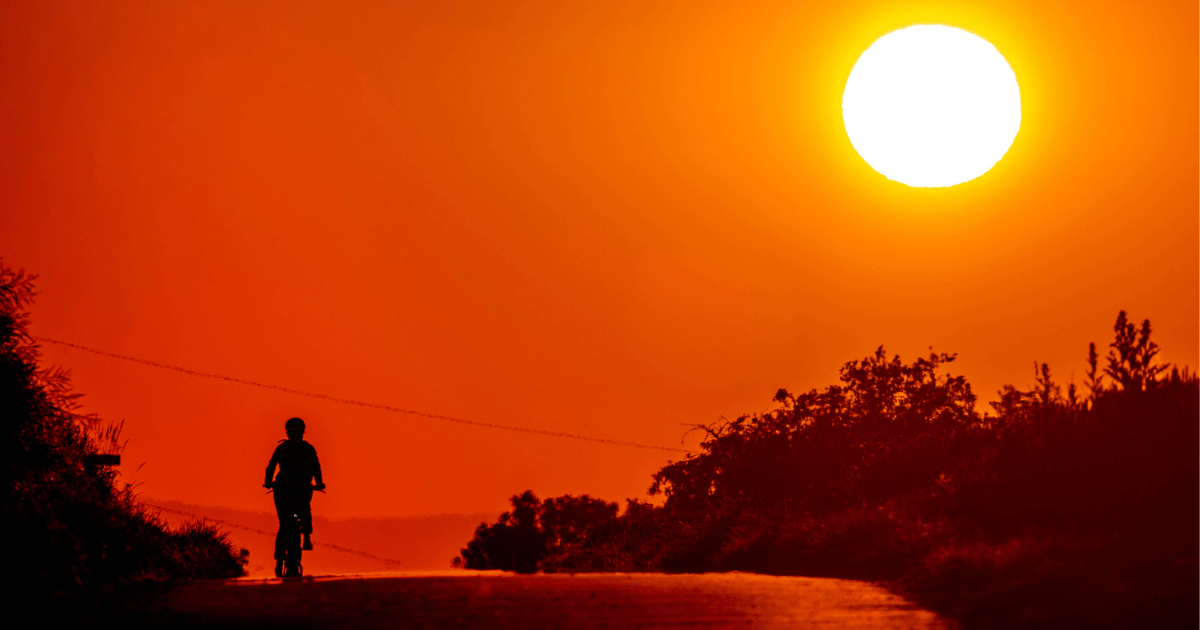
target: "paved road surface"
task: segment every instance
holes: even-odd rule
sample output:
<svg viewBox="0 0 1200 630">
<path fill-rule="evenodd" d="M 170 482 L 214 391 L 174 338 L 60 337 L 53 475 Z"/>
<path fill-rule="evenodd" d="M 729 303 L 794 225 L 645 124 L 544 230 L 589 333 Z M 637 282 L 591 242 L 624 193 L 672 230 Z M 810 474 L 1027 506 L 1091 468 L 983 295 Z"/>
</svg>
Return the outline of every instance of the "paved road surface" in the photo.
<svg viewBox="0 0 1200 630">
<path fill-rule="evenodd" d="M 745 574 L 670 575 L 658 574 L 596 574 L 520 576 L 507 574 L 458 572 L 451 574 L 319 577 L 293 581 L 247 580 L 203 582 L 187 585 L 136 611 L 134 625 L 165 627 L 286 628 L 469 628 L 589 630 L 595 628 L 816 628 L 943 629 L 949 626 L 932 613 L 917 608 L 879 587 L 864 582 L 819 578 L 774 577 Z"/>
</svg>

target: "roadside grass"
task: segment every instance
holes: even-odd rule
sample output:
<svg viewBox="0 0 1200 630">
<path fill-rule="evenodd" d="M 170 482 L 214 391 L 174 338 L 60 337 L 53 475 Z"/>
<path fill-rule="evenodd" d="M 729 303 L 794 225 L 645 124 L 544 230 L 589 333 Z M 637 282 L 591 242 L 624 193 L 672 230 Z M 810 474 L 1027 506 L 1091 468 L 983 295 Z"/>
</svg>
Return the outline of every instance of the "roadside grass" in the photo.
<svg viewBox="0 0 1200 630">
<path fill-rule="evenodd" d="M 167 584 L 176 579 L 241 576 L 245 560 L 214 525 L 193 522 L 172 530 L 143 508 L 129 486 L 117 488 L 115 471 L 101 458 L 121 453 L 120 424 L 104 424 L 96 417 L 78 413 L 78 394 L 71 391 L 68 371 L 42 367 L 37 346 L 29 332 L 27 308 L 34 294 L 33 277 L 0 265 L 0 541 L 0 564 L 9 576 L 8 586 L 0 592 L 0 600 L 11 607 L 34 608 L 52 621 L 92 619 L 146 585 Z"/>
<path fill-rule="evenodd" d="M 1062 534 L 1033 533 L 996 543 L 969 541 L 940 547 L 902 578 L 888 585 L 921 605 L 960 621 L 966 628 L 993 629 L 1022 628 L 1041 629 L 1074 628 L 1196 628 L 1197 593 L 1200 589 L 1195 556 L 1180 554 L 1174 557 L 1101 537 L 1079 537 Z"/>
</svg>

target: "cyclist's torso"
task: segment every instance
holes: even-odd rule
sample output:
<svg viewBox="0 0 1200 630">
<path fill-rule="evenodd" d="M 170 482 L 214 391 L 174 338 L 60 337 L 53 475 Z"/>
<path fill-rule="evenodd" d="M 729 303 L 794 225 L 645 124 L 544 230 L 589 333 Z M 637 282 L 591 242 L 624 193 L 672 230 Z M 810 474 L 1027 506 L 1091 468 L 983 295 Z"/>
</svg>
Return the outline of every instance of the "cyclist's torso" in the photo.
<svg viewBox="0 0 1200 630">
<path fill-rule="evenodd" d="M 319 464 L 315 448 L 304 440 L 288 440 L 279 444 L 272 457 L 272 461 L 278 464 L 279 470 L 274 482 L 276 486 L 298 486 L 309 487 L 314 477 L 319 475 Z"/>
</svg>

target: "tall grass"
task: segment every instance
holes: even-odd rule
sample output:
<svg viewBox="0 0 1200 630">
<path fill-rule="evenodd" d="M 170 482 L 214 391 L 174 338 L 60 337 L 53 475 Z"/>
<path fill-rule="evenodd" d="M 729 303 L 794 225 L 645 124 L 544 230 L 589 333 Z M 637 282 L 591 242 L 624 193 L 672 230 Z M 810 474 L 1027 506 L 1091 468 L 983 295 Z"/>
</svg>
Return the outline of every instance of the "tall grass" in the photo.
<svg viewBox="0 0 1200 630">
<path fill-rule="evenodd" d="M 211 526 L 195 522 L 172 530 L 138 504 L 130 488 L 116 488 L 115 473 L 94 456 L 120 452 L 120 425 L 103 425 L 96 417 L 78 414 L 78 395 L 71 391 L 68 371 L 40 366 L 38 349 L 29 332 L 27 308 L 34 295 L 34 278 L 0 264 L 0 564 L 10 578 L 0 597 L 23 606 L 35 606 L 50 615 L 86 614 L 132 585 L 181 578 L 241 576 L 243 563 L 223 534 Z"/>
</svg>

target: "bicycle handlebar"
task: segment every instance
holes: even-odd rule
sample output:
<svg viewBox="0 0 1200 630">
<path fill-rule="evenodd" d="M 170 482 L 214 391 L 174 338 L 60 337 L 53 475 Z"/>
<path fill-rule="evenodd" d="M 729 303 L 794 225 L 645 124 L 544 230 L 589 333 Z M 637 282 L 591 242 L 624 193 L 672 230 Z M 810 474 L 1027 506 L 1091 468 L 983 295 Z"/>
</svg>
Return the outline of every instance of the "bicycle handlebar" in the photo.
<svg viewBox="0 0 1200 630">
<path fill-rule="evenodd" d="M 318 485 L 314 484 L 310 485 L 309 488 L 314 491 L 325 493 L 326 485 L 322 483 Z M 266 488 L 268 491 L 268 493 L 273 492 L 276 484 L 274 483 L 264 483 L 262 487 Z"/>
</svg>

